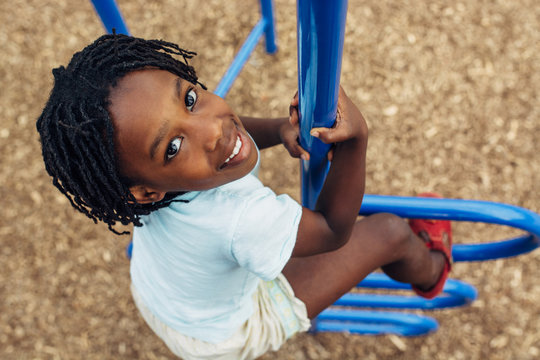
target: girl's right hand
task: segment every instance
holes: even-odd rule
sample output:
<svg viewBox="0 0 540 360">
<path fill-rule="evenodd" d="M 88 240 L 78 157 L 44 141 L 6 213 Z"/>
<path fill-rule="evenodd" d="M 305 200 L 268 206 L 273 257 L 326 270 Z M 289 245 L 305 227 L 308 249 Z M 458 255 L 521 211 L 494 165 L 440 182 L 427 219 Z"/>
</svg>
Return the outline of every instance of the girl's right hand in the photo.
<svg viewBox="0 0 540 360">
<path fill-rule="evenodd" d="M 339 143 L 351 140 L 366 140 L 368 136 L 368 128 L 364 118 L 359 110 L 346 94 L 342 87 L 340 85 L 339 93 L 336 120 L 334 125 L 330 128 L 322 127 L 312 128 L 310 134 L 315 137 L 328 144 Z"/>
</svg>

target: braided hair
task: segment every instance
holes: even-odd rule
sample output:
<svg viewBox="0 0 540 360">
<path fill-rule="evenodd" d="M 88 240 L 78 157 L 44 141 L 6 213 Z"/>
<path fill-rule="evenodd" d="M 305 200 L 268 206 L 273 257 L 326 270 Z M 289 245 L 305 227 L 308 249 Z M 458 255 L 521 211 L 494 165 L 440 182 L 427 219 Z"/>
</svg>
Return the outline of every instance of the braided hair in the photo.
<svg viewBox="0 0 540 360">
<path fill-rule="evenodd" d="M 147 40 L 113 33 L 103 36 L 73 56 L 67 67 L 53 68 L 54 84 L 50 97 L 37 121 L 37 129 L 40 135 L 43 156 L 46 169 L 52 179 L 53 184 L 68 198 L 72 206 L 96 222 L 100 220 L 107 224 L 110 230 L 117 234 L 121 234 L 113 228 L 115 224 L 142 226 L 139 215 L 146 215 L 154 210 L 167 206 L 177 194 L 167 194 L 163 200 L 150 204 L 138 204 L 128 188 L 134 183 L 119 173 L 113 140 L 113 124 L 108 111 L 110 91 L 124 75 L 132 71 L 149 67 L 166 70 L 194 84 L 205 86 L 199 83 L 194 68 L 187 63 L 196 53 L 181 49 L 178 45 L 160 40 Z M 176 59 L 172 55 L 180 56 L 181 60 Z"/>
</svg>

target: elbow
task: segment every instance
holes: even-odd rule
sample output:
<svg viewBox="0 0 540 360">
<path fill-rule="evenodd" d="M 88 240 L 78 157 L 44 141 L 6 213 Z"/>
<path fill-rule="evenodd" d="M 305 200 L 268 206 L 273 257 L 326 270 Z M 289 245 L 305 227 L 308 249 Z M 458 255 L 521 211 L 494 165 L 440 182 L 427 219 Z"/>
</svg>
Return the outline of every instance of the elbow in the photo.
<svg viewBox="0 0 540 360">
<path fill-rule="evenodd" d="M 335 251 L 343 247 L 349 242 L 351 233 L 350 231 L 344 234 L 336 234 L 330 244 L 328 251 Z"/>
</svg>

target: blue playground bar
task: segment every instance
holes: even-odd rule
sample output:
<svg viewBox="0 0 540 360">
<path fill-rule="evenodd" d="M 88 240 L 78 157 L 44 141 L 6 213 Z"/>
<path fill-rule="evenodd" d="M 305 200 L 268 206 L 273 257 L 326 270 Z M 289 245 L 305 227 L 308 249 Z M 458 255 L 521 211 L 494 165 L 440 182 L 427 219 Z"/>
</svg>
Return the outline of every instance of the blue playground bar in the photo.
<svg viewBox="0 0 540 360">
<path fill-rule="evenodd" d="M 301 161 L 302 204 L 307 207 L 313 209 L 322 186 L 329 167 L 327 155 L 330 146 L 311 136 L 309 131 L 314 127 L 332 127 L 336 117 L 344 39 L 347 10 L 347 0 L 325 1 L 297 0 L 298 80 L 300 128 L 300 143 L 310 154 L 310 161 Z"/>
</svg>

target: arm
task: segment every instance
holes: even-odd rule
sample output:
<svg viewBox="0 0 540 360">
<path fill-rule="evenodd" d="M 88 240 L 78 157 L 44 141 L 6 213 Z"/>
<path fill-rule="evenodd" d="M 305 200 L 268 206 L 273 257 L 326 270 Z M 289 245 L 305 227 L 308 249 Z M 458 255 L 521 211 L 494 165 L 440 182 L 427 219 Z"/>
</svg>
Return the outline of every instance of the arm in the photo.
<svg viewBox="0 0 540 360">
<path fill-rule="evenodd" d="M 320 128 L 312 129 L 311 134 L 326 143 L 336 143 L 330 169 L 320 194 L 314 211 L 304 208 L 299 226 L 296 243 L 292 257 L 307 256 L 334 250 L 342 246 L 348 241 L 362 202 L 365 184 L 365 167 L 368 131 L 364 118 L 358 109 L 347 96 L 341 88 L 340 90 L 336 123 L 332 129 Z M 296 112 L 295 116 L 291 117 L 292 122 L 298 121 Z"/>
<path fill-rule="evenodd" d="M 289 123 L 287 118 L 257 118 L 242 116 L 240 116 L 241 121 L 246 129 L 253 138 L 259 149 L 264 149 L 282 143 L 280 135 L 280 129 L 285 125 Z"/>
<path fill-rule="evenodd" d="M 279 144 L 283 144 L 289 152 L 292 157 L 307 159 L 309 159 L 309 154 L 302 148 L 298 142 L 298 138 L 299 130 L 297 124 L 296 126 L 292 125 L 288 118 L 257 118 L 240 116 L 240 119 L 248 132 L 252 137 L 260 150 Z"/>
</svg>

